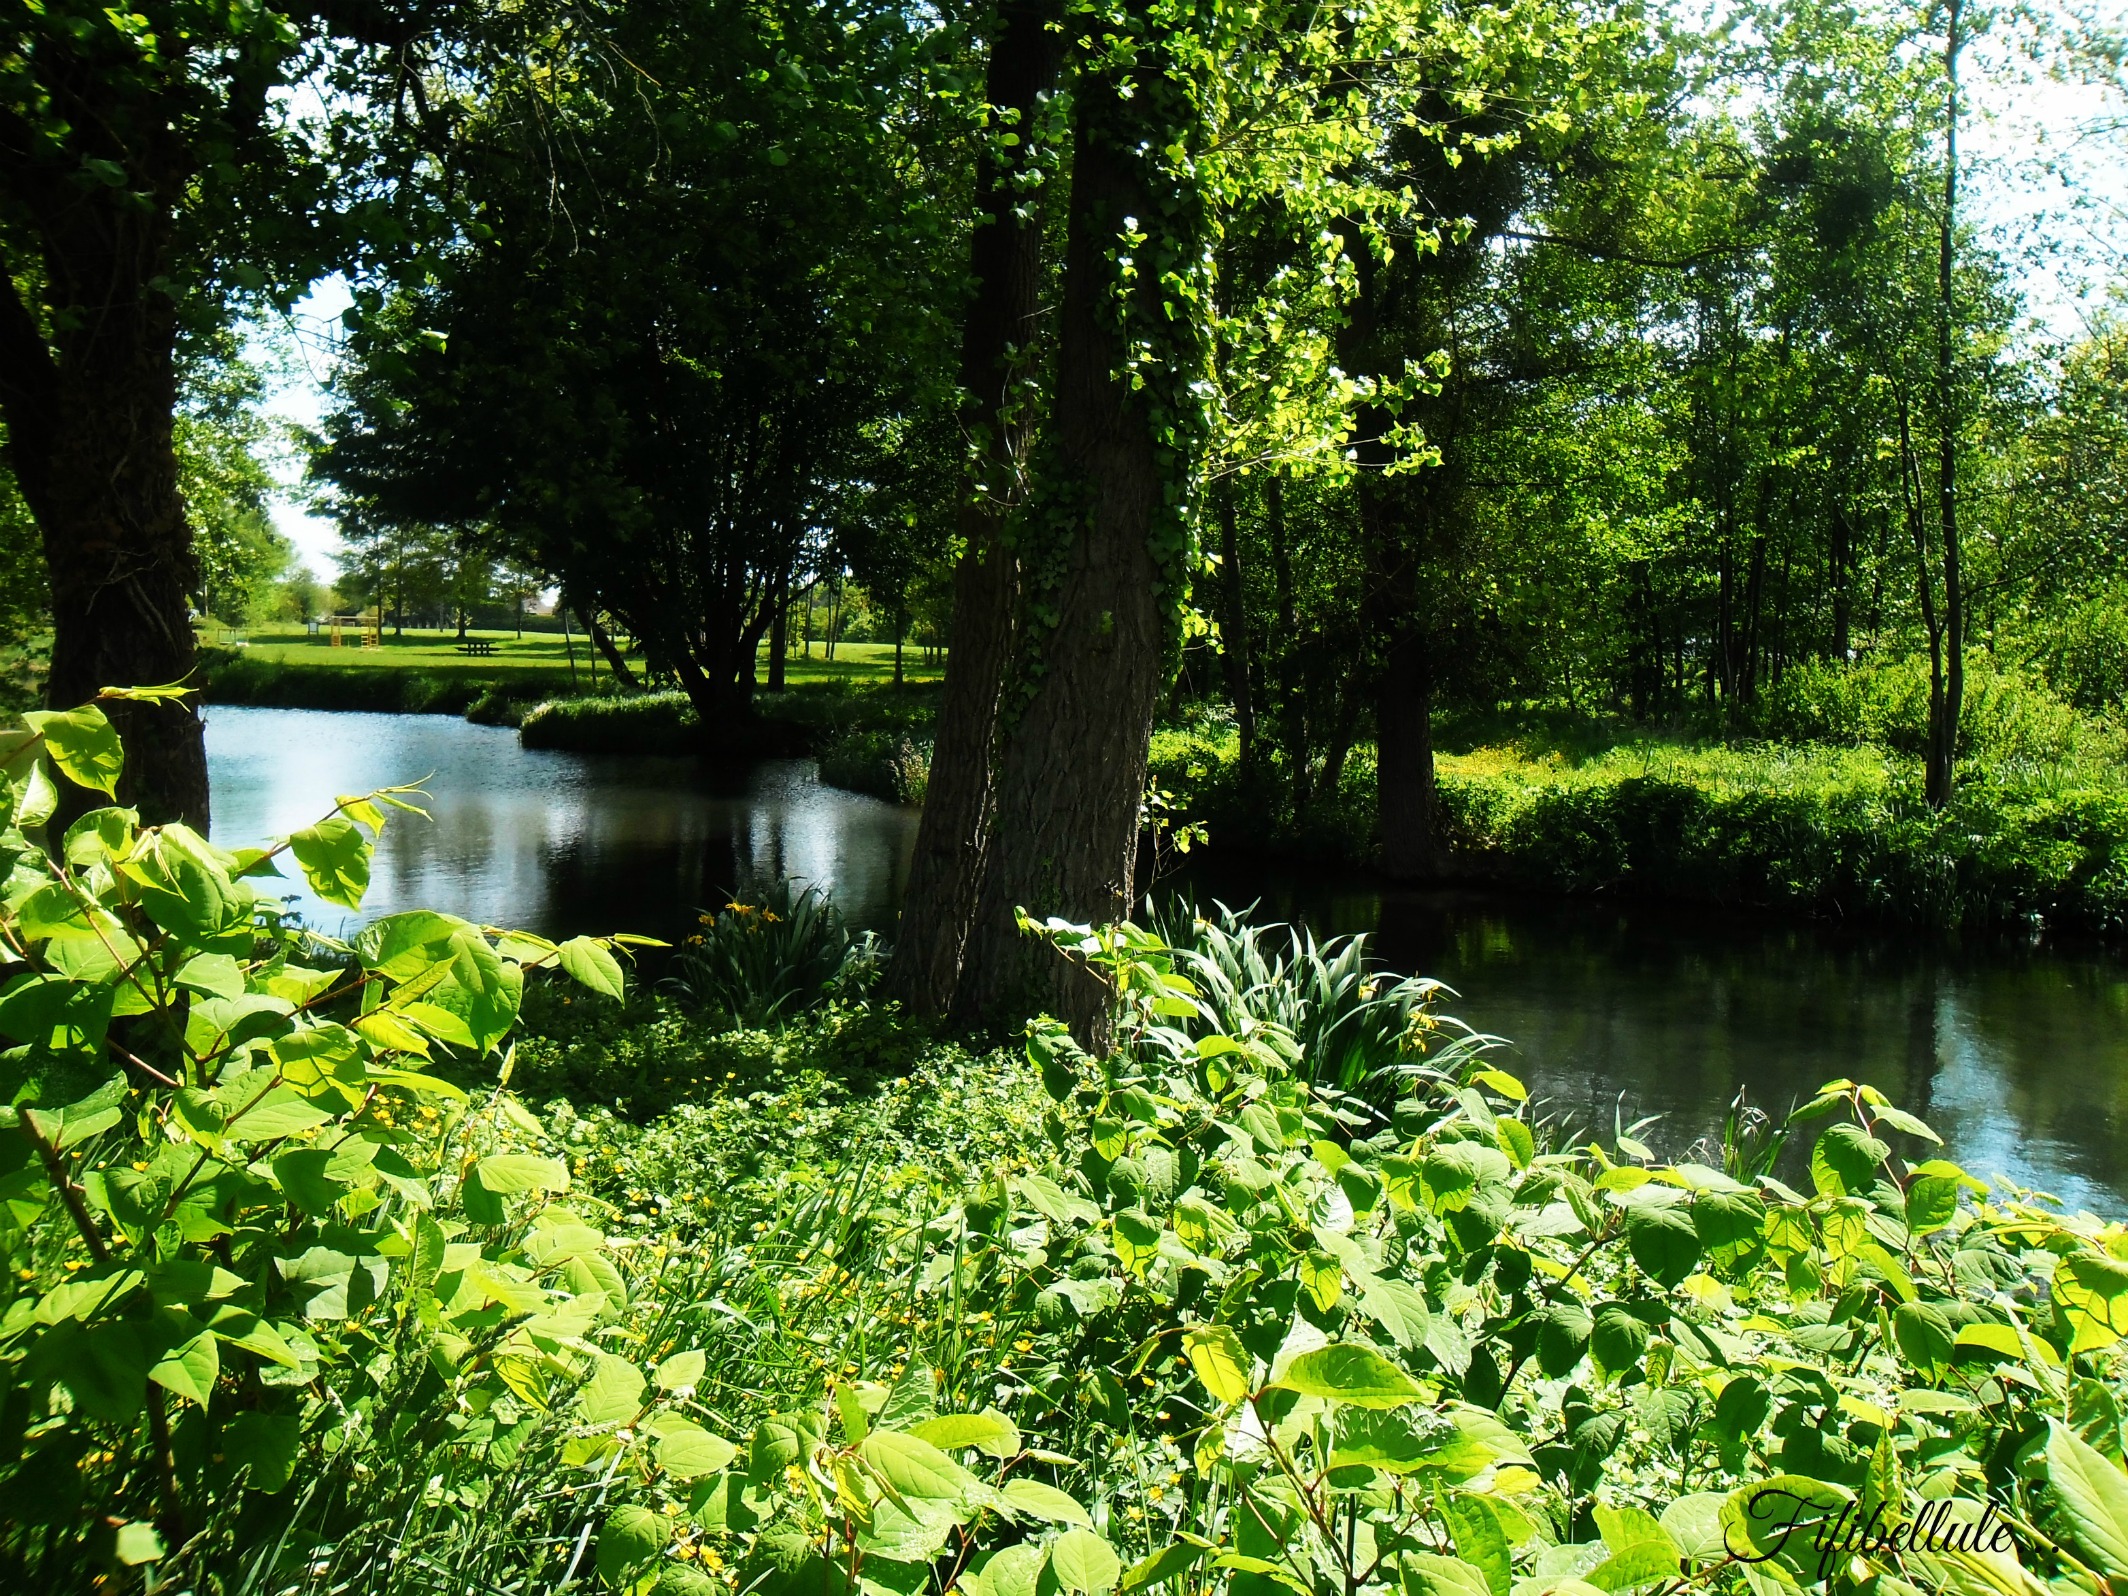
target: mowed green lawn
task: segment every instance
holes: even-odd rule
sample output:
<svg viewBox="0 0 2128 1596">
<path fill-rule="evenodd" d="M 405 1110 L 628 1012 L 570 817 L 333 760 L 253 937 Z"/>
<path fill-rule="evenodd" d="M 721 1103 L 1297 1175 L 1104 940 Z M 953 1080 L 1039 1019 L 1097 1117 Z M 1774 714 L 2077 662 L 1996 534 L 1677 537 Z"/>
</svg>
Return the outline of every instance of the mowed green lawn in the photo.
<svg viewBox="0 0 2128 1596">
<path fill-rule="evenodd" d="M 468 636 L 494 644 L 494 655 L 480 658 L 458 652 L 455 630 L 408 629 L 398 637 L 387 627 L 380 647 L 362 647 L 356 630 L 344 629 L 340 647 L 331 646 L 329 630 L 313 638 L 300 626 L 243 629 L 202 628 L 201 641 L 205 645 L 238 648 L 245 657 L 291 666 L 373 669 L 385 666 L 508 684 L 514 678 L 566 681 L 570 674 L 570 652 L 558 634 L 527 634 L 521 638 L 508 631 L 473 630 Z M 787 679 L 793 683 L 832 680 L 867 681 L 892 679 L 892 643 L 839 643 L 834 662 L 824 659 L 824 644 L 814 641 L 811 659 L 792 657 L 787 664 Z M 573 638 L 576 680 L 583 685 L 610 677 L 610 669 L 581 634 Z M 905 676 L 912 680 L 936 679 L 941 668 L 921 666 L 922 651 L 912 646 L 904 650 Z M 763 647 L 760 677 L 767 677 L 767 649 Z"/>
</svg>

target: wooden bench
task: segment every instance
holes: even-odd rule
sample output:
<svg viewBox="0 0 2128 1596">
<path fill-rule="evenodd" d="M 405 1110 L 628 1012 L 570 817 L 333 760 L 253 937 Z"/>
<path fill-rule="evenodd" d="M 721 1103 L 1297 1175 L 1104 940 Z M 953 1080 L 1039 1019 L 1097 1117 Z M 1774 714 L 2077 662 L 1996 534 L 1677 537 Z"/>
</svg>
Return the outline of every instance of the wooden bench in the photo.
<svg viewBox="0 0 2128 1596">
<path fill-rule="evenodd" d="M 456 651 L 462 654 L 479 657 L 491 657 L 497 652 L 493 640 L 473 639 L 456 646 Z"/>
</svg>

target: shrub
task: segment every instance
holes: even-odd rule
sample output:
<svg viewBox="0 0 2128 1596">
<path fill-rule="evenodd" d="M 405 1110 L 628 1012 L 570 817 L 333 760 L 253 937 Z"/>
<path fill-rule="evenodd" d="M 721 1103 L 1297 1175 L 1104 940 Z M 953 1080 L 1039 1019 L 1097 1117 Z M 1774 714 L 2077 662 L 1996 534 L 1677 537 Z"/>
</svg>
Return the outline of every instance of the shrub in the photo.
<svg viewBox="0 0 2128 1596">
<path fill-rule="evenodd" d="M 823 782 L 900 804 L 921 805 L 928 790 L 931 742 L 907 732 L 892 729 L 851 731 L 838 737 L 819 754 L 819 772 Z"/>
<path fill-rule="evenodd" d="M 0 1488 L 10 1505 L 0 1532 L 0 1585 L 45 1591 L 112 1583 L 143 1565 L 232 1570 L 293 1532 L 330 1537 L 420 1497 L 428 1453 L 462 1426 L 459 1395 L 473 1370 L 512 1368 L 533 1386 L 580 1376 L 584 1358 L 566 1346 L 626 1301 L 600 1232 L 553 1199 L 569 1182 L 532 1120 L 497 1090 L 477 1104 L 443 1072 L 480 1075 L 510 1036 L 526 967 L 553 964 L 612 996 L 623 989 L 611 942 L 493 933 L 426 911 L 384 917 L 343 946 L 290 928 L 252 882 L 290 855 L 325 901 L 357 909 L 368 879 L 372 839 L 411 788 L 340 799 L 331 815 L 272 847 L 227 853 L 181 824 L 142 828 L 130 809 L 97 807 L 52 835 L 59 779 L 111 796 L 124 755 L 102 711 L 93 705 L 0 734 L 0 861 L 12 871 L 0 917 L 5 1109 L 0 1111 L 0 1413 Z"/>
<path fill-rule="evenodd" d="M 700 930 L 682 943 L 665 983 L 668 990 L 698 1010 L 746 1028 L 776 1027 L 832 992 L 862 990 L 878 962 L 881 950 L 872 934 L 853 935 L 827 893 L 810 883 L 794 891 L 795 882 L 783 879 L 762 894 L 759 904 L 735 900 L 716 913 L 700 915 Z"/>
<path fill-rule="evenodd" d="M 550 748 L 584 752 L 683 752 L 699 746 L 700 725 L 687 695 L 674 691 L 634 695 L 548 699 L 525 712 L 519 724 L 520 741 L 528 748 Z"/>
</svg>

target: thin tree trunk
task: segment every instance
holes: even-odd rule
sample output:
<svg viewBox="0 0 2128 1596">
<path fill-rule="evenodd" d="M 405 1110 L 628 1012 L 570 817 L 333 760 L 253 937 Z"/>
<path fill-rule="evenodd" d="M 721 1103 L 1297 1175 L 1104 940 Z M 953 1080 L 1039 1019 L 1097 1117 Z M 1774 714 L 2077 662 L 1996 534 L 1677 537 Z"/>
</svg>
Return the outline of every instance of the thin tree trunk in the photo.
<svg viewBox="0 0 2128 1596">
<path fill-rule="evenodd" d="M 773 619 L 771 624 L 768 673 L 766 691 L 772 694 L 780 694 L 786 690 L 788 640 L 789 576 L 787 571 L 777 577 Z"/>
<path fill-rule="evenodd" d="M 1926 797 L 1933 807 L 1943 808 L 1952 797 L 1964 682 L 1965 619 L 1957 496 L 1958 405 L 1956 396 L 1954 255 L 1958 174 L 1958 62 L 1962 44 L 1962 0 L 1949 0 L 1945 52 L 1947 126 L 1938 266 L 1939 308 L 1937 360 L 1938 494 L 1944 592 L 1945 680 L 1932 732 Z"/>
<path fill-rule="evenodd" d="M 1030 422 L 1011 404 L 1011 391 L 1035 338 L 1043 283 L 1040 207 L 1015 191 L 1011 172 L 986 141 L 978 157 L 977 193 L 982 212 L 970 246 L 974 292 L 966 314 L 961 362 L 962 428 L 973 447 L 978 481 L 962 495 L 956 519 L 965 550 L 956 570 L 950 638 L 932 763 L 886 990 L 918 1013 L 941 1014 L 952 1005 L 991 831 L 994 800 L 993 761 L 1002 686 L 1012 644 L 1018 581 L 1016 558 L 1001 540 L 1002 525 L 1018 498 Z M 1004 0 L 984 91 L 996 117 L 1016 127 L 1020 156 L 1031 154 L 1033 120 L 1058 76 L 1064 41 L 1049 25 L 1060 10 L 1051 0 Z"/>
<path fill-rule="evenodd" d="M 617 680 L 629 691 L 639 691 L 640 684 L 610 635 L 598 620 L 596 613 L 585 616 L 586 630 L 594 645 L 607 660 Z"/>
<path fill-rule="evenodd" d="M 1015 1024 L 1044 1010 L 1066 1021 L 1086 1046 L 1106 1046 L 1109 992 L 1102 982 L 1016 930 L 1016 911 L 1096 924 L 1126 918 L 1133 905 L 1133 875 L 1152 721 L 1162 685 L 1169 605 L 1150 543 L 1176 462 L 1163 459 L 1162 422 L 1150 392 L 1132 387 L 1124 328 L 1118 323 L 1116 254 L 1130 217 L 1166 229 L 1177 260 L 1197 256 L 1188 197 L 1152 193 L 1145 133 L 1167 97 L 1154 43 L 1130 67 L 1083 74 L 1075 85 L 1072 181 L 1052 420 L 1058 514 L 1044 520 L 1063 541 L 1056 586 L 1038 595 L 1047 623 L 1022 648 L 1040 659 L 1028 700 L 1003 740 L 997 781 L 995 843 L 985 870 L 955 1006 L 963 1017 L 992 1025 Z M 1141 326 L 1161 326 L 1160 284 L 1147 277 L 1130 290 Z M 1151 353 L 1171 366 L 1189 355 L 1174 348 Z M 1190 326 L 1169 323 L 1177 340 L 1192 336 Z M 1140 13 L 1154 40 L 1159 29 Z"/>
<path fill-rule="evenodd" d="M 1234 485 L 1230 479 L 1221 484 L 1218 492 L 1222 569 L 1221 646 L 1228 691 L 1234 709 L 1239 741 L 1239 765 L 1245 773 L 1253 768 L 1255 753 L 1255 728 L 1250 679 L 1250 658 L 1243 575 L 1240 561 Z"/>
</svg>

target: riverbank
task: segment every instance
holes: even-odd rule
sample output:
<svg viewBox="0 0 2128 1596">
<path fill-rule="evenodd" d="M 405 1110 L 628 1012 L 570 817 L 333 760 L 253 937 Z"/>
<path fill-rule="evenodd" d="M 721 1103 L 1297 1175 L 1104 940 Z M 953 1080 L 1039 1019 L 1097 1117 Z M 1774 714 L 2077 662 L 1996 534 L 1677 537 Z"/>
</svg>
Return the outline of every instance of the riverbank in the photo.
<svg viewBox="0 0 2128 1596">
<path fill-rule="evenodd" d="M 1876 746 L 1696 745 L 1642 737 L 1588 753 L 1505 742 L 1436 755 L 1446 881 L 1569 894 L 1663 898 L 1852 921 L 1953 930 L 2032 928 L 2117 936 L 2128 930 L 2128 791 L 2105 770 L 1969 765 L 1953 802 L 1939 813 L 1925 804 L 1918 758 Z M 1180 822 L 1202 822 L 1212 846 L 1341 866 L 1370 868 L 1377 858 L 1373 748 L 1355 749 L 1336 792 L 1295 811 L 1285 773 L 1269 766 L 1243 772 L 1231 729 L 1166 728 L 1155 735 L 1151 776 Z"/>
</svg>

